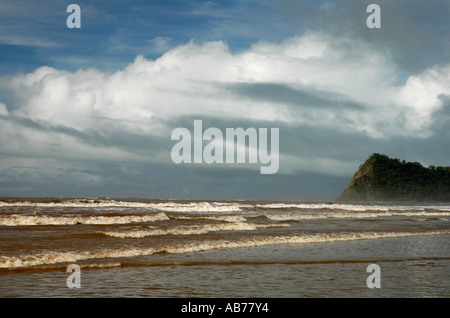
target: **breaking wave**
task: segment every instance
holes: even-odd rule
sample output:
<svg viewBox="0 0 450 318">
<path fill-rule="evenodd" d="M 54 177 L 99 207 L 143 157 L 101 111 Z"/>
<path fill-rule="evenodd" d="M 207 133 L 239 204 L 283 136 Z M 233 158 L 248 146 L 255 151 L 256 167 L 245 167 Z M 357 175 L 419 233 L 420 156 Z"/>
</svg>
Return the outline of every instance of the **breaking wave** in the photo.
<svg viewBox="0 0 450 318">
<path fill-rule="evenodd" d="M 107 207 L 122 208 L 140 208 L 171 212 L 232 212 L 241 211 L 241 208 L 249 206 L 244 204 L 223 202 L 162 202 L 158 203 L 140 202 L 118 201 L 114 200 L 82 199 L 76 199 L 72 200 L 63 200 L 55 202 L 44 202 L 22 201 L 14 201 L 10 202 L 0 201 L 0 207 L 39 207 L 82 208 L 103 208 Z"/>
<path fill-rule="evenodd" d="M 423 211 L 413 212 L 389 212 L 346 212 L 342 213 L 338 212 L 324 213 L 318 213 L 314 214 L 310 213 L 287 213 L 269 214 L 269 213 L 262 215 L 268 219 L 278 221 L 299 220 L 317 219 L 336 218 L 375 218 L 380 217 L 403 216 L 423 216 L 421 217 L 430 216 L 446 216 L 450 215 L 450 212 L 427 212 Z"/>
<path fill-rule="evenodd" d="M 121 224 L 138 223 L 160 221 L 169 219 L 165 213 L 160 212 L 149 215 L 136 215 L 114 216 L 91 216 L 69 217 L 38 216 L 32 216 L 12 215 L 8 217 L 0 218 L 0 225 L 9 226 L 22 226 L 45 225 L 73 225 L 77 224 L 94 225 L 102 225 Z"/>
<path fill-rule="evenodd" d="M 235 222 L 244 222 L 247 220 L 244 216 L 240 215 L 228 215 L 208 216 L 177 216 L 171 215 L 170 218 L 176 220 L 212 220 L 216 221 Z"/>
<path fill-rule="evenodd" d="M 446 211 L 450 211 L 450 206 L 442 206 L 436 205 L 432 206 L 410 205 L 375 205 L 353 204 L 329 203 L 298 203 L 294 204 L 286 203 L 268 203 L 266 204 L 258 204 L 254 205 L 258 208 L 267 209 L 281 209 L 320 210 L 342 210 L 359 212 L 374 211 L 424 211 L 429 210 Z"/>
<path fill-rule="evenodd" d="M 143 248 L 126 248 L 114 250 L 105 250 L 97 251 L 53 253 L 17 256 L 0 256 L 0 268 L 7 269 L 13 269 L 62 263 L 70 263 L 87 260 L 93 260 L 113 258 L 123 258 L 150 255 L 161 252 L 172 253 L 188 253 L 225 248 L 237 248 L 254 247 L 279 244 L 299 244 L 320 243 L 341 241 L 366 240 L 384 238 L 393 238 L 411 236 L 449 235 L 450 231 L 432 231 L 428 232 L 379 232 L 357 233 L 333 234 L 304 235 L 298 236 L 280 236 L 260 237 L 234 241 L 223 240 L 186 243 L 180 243 L 161 247 Z"/>
<path fill-rule="evenodd" d="M 51 200 L 32 200 L 28 201 L 20 200 L 0 200 L 0 207 L 27 207 L 72 208 L 134 208 L 161 211 L 162 212 L 180 212 L 197 213 L 201 214 L 206 213 L 216 213 L 263 210 L 296 210 L 305 211 L 318 210 L 322 212 L 329 211 L 371 212 L 418 211 L 445 211 L 450 212 L 450 205 L 395 205 L 373 204 L 356 204 L 334 203 L 260 203 L 254 202 L 250 203 L 238 202 L 222 202 L 170 201 L 157 202 L 127 201 L 108 199 L 53 199 Z"/>
<path fill-rule="evenodd" d="M 281 227 L 288 227 L 290 224 L 257 224 L 251 223 L 235 222 L 237 223 L 217 224 L 213 224 L 193 226 L 185 226 L 169 229 L 160 229 L 144 231 L 140 230 L 132 231 L 128 231 L 114 232 L 110 231 L 101 233 L 109 236 L 123 238 L 141 238 L 149 236 L 168 235 L 194 235 L 203 234 L 211 232 L 226 231 L 248 231 L 257 230 L 258 228 Z"/>
</svg>

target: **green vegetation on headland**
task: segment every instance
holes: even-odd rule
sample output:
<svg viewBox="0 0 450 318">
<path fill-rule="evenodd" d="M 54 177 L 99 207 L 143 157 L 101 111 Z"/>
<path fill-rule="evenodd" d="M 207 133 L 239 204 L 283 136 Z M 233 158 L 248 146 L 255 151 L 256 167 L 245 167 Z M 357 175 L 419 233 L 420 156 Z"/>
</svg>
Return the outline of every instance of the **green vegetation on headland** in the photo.
<svg viewBox="0 0 450 318">
<path fill-rule="evenodd" d="M 374 153 L 359 168 L 348 185 L 339 197 L 338 201 L 437 201 L 446 202 L 450 201 L 450 167 L 439 167 L 431 166 L 427 168 L 416 162 L 407 162 L 394 159 L 382 154 Z"/>
</svg>

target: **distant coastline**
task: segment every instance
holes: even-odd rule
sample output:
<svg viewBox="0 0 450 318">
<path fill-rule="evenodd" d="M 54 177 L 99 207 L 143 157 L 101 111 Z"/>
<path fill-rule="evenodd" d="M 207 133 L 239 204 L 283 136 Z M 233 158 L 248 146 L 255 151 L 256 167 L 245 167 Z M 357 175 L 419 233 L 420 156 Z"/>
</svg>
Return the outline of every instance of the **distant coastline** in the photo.
<svg viewBox="0 0 450 318">
<path fill-rule="evenodd" d="M 336 201 L 398 201 L 402 202 L 406 201 L 413 202 L 450 202 L 450 167 L 441 167 L 431 166 L 427 168 L 416 162 L 407 162 L 403 160 L 390 158 L 383 154 L 374 153 L 362 164 L 354 175 L 350 182 Z"/>
</svg>

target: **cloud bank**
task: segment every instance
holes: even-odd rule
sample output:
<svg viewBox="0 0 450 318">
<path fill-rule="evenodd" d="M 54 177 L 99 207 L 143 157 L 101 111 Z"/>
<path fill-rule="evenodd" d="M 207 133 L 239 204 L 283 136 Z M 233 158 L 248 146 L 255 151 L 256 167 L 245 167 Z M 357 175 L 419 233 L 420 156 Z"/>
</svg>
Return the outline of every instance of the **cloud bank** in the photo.
<svg viewBox="0 0 450 318">
<path fill-rule="evenodd" d="M 117 187 L 129 182 L 131 174 L 148 175 L 137 183 L 143 187 L 154 182 L 149 179 L 170 179 L 183 168 L 171 162 L 170 151 L 174 143 L 170 138 L 172 130 L 179 126 L 192 129 L 193 119 L 202 119 L 205 125 L 222 128 L 249 127 L 280 128 L 280 167 L 277 178 L 315 173 L 335 178 L 347 179 L 370 153 L 380 151 L 410 159 L 438 164 L 446 160 L 450 154 L 448 148 L 426 155 L 413 150 L 419 144 L 446 145 L 441 128 L 450 123 L 448 115 L 450 92 L 450 64 L 434 65 L 405 79 L 399 77 L 398 65 L 388 50 L 378 50 L 369 42 L 362 42 L 346 36 L 336 37 L 317 31 L 294 36 L 278 42 L 260 41 L 240 51 L 232 52 L 224 41 L 189 42 L 175 47 L 154 60 L 138 56 L 125 68 L 111 73 L 93 68 L 69 71 L 43 66 L 32 72 L 3 77 L 0 90 L 9 92 L 9 100 L 0 100 L 0 166 L 3 192 L 18 180 L 27 180 L 30 187 L 35 179 L 45 178 L 49 184 L 57 184 L 62 176 L 67 176 L 82 188 L 83 184 L 103 186 L 117 182 Z M 257 173 L 254 166 L 227 167 L 190 166 L 189 177 L 198 172 L 197 178 L 187 178 L 185 187 L 204 178 L 211 178 L 222 171 L 241 176 Z M 106 176 L 113 171 L 114 167 L 129 170 L 121 180 Z M 177 178 L 178 190 L 173 195 L 185 191 Z M 11 165 L 10 158 L 17 158 L 17 166 Z M 167 172 L 157 177 L 154 170 Z"/>
</svg>

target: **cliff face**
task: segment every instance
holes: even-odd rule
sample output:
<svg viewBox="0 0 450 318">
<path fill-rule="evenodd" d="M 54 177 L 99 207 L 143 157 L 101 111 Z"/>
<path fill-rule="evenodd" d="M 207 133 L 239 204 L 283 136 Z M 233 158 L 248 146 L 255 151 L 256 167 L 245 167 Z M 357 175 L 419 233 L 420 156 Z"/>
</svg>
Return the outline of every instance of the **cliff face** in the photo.
<svg viewBox="0 0 450 318">
<path fill-rule="evenodd" d="M 431 166 L 428 168 L 423 167 L 420 163 L 400 161 L 399 159 L 392 159 L 387 156 L 379 154 L 374 154 L 362 164 L 338 199 L 340 201 L 435 201 L 450 202 L 450 167 L 437 167 Z"/>
</svg>

